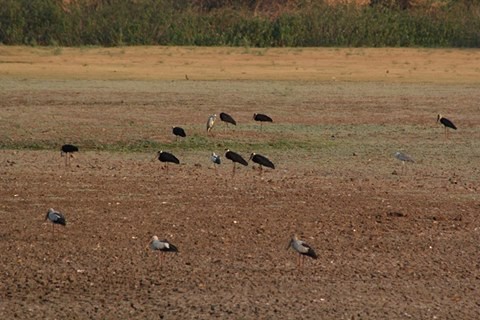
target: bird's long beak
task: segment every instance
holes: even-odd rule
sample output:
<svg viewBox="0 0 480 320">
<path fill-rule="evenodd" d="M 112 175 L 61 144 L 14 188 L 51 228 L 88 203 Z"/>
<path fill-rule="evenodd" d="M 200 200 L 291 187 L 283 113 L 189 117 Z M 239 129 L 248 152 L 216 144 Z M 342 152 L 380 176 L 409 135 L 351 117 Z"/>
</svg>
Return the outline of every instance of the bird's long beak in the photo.
<svg viewBox="0 0 480 320">
<path fill-rule="evenodd" d="M 251 161 L 253 157 L 253 154 L 251 154 L 249 158 L 249 161 Z"/>
<path fill-rule="evenodd" d="M 291 239 L 288 244 L 286 248 L 287 251 L 291 246 L 293 241 L 293 239 Z"/>
</svg>

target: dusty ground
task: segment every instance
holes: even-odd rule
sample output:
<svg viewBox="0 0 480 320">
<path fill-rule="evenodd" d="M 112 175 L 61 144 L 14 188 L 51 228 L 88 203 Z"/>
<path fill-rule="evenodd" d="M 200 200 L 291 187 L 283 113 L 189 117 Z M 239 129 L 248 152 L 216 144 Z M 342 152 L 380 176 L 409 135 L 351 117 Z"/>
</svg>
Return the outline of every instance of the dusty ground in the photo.
<svg viewBox="0 0 480 320">
<path fill-rule="evenodd" d="M 420 66 L 430 59 L 437 69 L 412 78 L 369 75 L 363 75 L 362 66 L 353 67 L 352 81 L 332 81 L 308 73 L 303 81 L 280 71 L 274 76 L 252 65 L 266 55 L 250 56 L 254 77 L 243 80 L 235 75 L 211 81 L 195 81 L 195 64 L 177 62 L 183 69 L 153 79 L 136 68 L 146 48 L 140 48 L 134 59 L 128 47 L 124 55 L 129 80 L 113 77 L 95 67 L 90 75 L 77 74 L 67 61 L 38 62 L 44 57 L 31 55 L 31 64 L 5 62 L 21 49 L 0 47 L 0 159 L 0 319 L 131 319 L 135 318 L 164 319 L 473 319 L 480 318 L 480 198 L 480 133 L 478 51 L 409 51 L 409 56 L 396 55 L 396 61 L 406 61 L 416 55 Z M 208 161 L 211 150 L 221 154 L 226 146 L 246 155 L 253 151 L 268 155 L 278 167 L 259 175 L 258 169 L 240 168 L 232 179 L 231 164 L 224 161 L 217 174 Z M 295 252 L 284 250 L 293 231 L 314 246 L 320 259 L 308 261 L 300 271 L 296 266 Z M 153 233 L 178 245 L 180 254 L 170 255 L 161 267 L 155 254 L 144 249 Z M 204 124 L 209 113 L 226 111 L 234 115 L 240 125 L 225 132 L 219 123 L 210 138 L 204 134 Z M 183 163 L 169 168 L 168 174 L 153 157 L 158 148 L 172 150 Z M 67 227 L 55 230 L 43 220 L 49 206 L 66 214 Z M 78 144 L 81 150 L 67 169 L 57 149 L 66 141 Z M 446 137 L 435 121 L 438 111 L 453 119 L 460 129 Z M 271 114 L 275 122 L 260 129 L 250 118 L 254 111 Z M 184 141 L 174 141 L 168 129 L 173 125 L 183 125 L 190 136 Z M 408 153 L 418 161 L 404 168 L 392 155 L 397 149 Z M 458 69 L 431 56 L 458 55 Z M 229 59 L 228 48 L 216 49 L 216 60 Z M 217 72 L 205 67 L 203 79 L 214 79 Z M 406 75 L 411 65 L 401 65 L 396 74 Z M 65 49 L 50 59 L 61 59 L 73 49 Z M 338 72 L 327 68 L 323 73 L 341 78 Z M 191 74 L 190 80 L 175 80 L 176 75 Z M 377 71 L 391 59 L 377 61 Z M 346 66 L 352 56 L 342 55 Z M 268 77 L 285 81 L 262 81 Z M 382 51 L 372 50 L 372 54 L 382 55 Z M 114 55 L 110 63 L 120 63 Z M 82 61 L 80 49 L 76 61 Z M 298 58 L 296 64 L 308 63 Z"/>
</svg>

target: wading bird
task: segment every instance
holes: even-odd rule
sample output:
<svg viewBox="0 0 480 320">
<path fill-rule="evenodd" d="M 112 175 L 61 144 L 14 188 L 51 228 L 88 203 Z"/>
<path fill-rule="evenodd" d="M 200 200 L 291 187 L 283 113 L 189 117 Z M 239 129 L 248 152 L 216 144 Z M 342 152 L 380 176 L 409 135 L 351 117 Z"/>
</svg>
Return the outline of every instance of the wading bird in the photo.
<svg viewBox="0 0 480 320">
<path fill-rule="evenodd" d="M 228 127 L 228 123 L 232 124 L 236 126 L 236 122 L 233 118 L 233 117 L 226 113 L 222 112 L 221 114 L 220 112 L 220 117 L 221 121 L 225 122 L 226 126 L 225 128 Z"/>
<path fill-rule="evenodd" d="M 168 152 L 162 151 L 158 151 L 157 153 L 157 157 L 159 161 L 165 163 L 165 166 L 168 173 L 168 163 L 180 164 L 180 163 L 179 159 L 172 154 Z"/>
<path fill-rule="evenodd" d="M 217 170 L 217 165 L 220 165 L 221 164 L 221 160 L 220 156 L 213 152 L 211 155 L 211 160 L 213 163 L 215 170 L 216 172 Z"/>
<path fill-rule="evenodd" d="M 269 159 L 262 155 L 254 153 L 252 153 L 249 159 L 250 160 L 260 165 L 260 172 L 262 172 L 262 170 L 263 166 L 268 167 L 272 169 L 276 169 L 274 165 Z"/>
<path fill-rule="evenodd" d="M 450 128 L 454 130 L 457 130 L 457 128 L 452 121 L 446 118 L 445 118 L 440 114 L 438 114 L 437 119 L 437 123 L 441 123 L 444 126 L 445 130 L 445 137 L 448 138 L 448 128 Z"/>
<path fill-rule="evenodd" d="M 206 127 L 207 129 L 207 134 L 211 131 L 215 123 L 216 119 L 216 114 L 212 114 L 214 115 L 210 115 L 207 121 Z"/>
<path fill-rule="evenodd" d="M 182 138 L 186 137 L 186 134 L 183 128 L 179 127 L 172 127 L 172 133 L 175 135 L 176 139 L 178 137 L 184 137 Z"/>
<path fill-rule="evenodd" d="M 402 170 L 403 172 L 406 168 L 405 167 L 405 163 L 408 162 L 415 163 L 414 159 L 408 155 L 399 151 L 396 151 L 394 155 L 395 158 L 402 162 Z"/>
<path fill-rule="evenodd" d="M 261 129 L 262 131 L 262 126 L 263 122 L 273 122 L 272 118 L 264 114 L 260 114 L 254 113 L 253 118 L 255 121 L 259 121 L 261 125 Z"/>
<path fill-rule="evenodd" d="M 299 253 L 298 259 L 297 260 L 297 264 L 300 268 L 303 264 L 303 261 L 305 257 L 306 256 L 310 257 L 314 259 L 317 259 L 318 257 L 313 248 L 305 242 L 301 240 L 299 240 L 295 234 L 294 234 L 287 247 L 287 251 L 290 247 L 292 248 Z"/>
<path fill-rule="evenodd" d="M 240 155 L 239 154 L 229 150 L 230 149 L 226 149 L 225 157 L 233 162 L 234 166 L 233 167 L 233 175 L 235 174 L 236 164 L 237 163 L 239 163 L 245 166 L 248 166 L 248 162 Z"/>
<path fill-rule="evenodd" d="M 68 158 L 73 157 L 73 152 L 78 152 L 79 150 L 77 146 L 70 144 L 66 144 L 61 147 L 61 156 L 63 157 L 65 153 L 65 164 L 66 166 L 70 164 L 70 159 Z"/>
<path fill-rule="evenodd" d="M 54 236 L 55 224 L 63 225 L 61 226 L 66 226 L 66 220 L 64 216 L 59 212 L 53 209 L 53 208 L 49 208 L 51 209 L 48 209 L 45 219 L 46 220 L 48 220 L 52 222 L 52 233 Z"/>
<path fill-rule="evenodd" d="M 165 253 L 169 252 L 173 252 L 178 253 L 178 251 L 177 247 L 166 240 L 159 240 L 159 238 L 155 235 L 154 235 L 151 240 L 147 248 L 150 247 L 151 250 L 160 252 L 159 253 L 159 261 L 161 265 L 162 263 L 165 258 Z"/>
</svg>

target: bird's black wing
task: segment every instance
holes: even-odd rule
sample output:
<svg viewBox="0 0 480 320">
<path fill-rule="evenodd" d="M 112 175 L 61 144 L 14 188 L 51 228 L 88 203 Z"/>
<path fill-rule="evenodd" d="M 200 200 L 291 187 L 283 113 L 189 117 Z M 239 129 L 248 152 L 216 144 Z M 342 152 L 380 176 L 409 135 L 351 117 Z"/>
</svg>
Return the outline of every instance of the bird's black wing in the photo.
<svg viewBox="0 0 480 320">
<path fill-rule="evenodd" d="M 233 118 L 233 117 L 226 113 L 222 113 L 224 112 L 220 113 L 220 119 L 225 122 L 232 123 L 230 124 L 236 125 L 236 121 Z"/>
<path fill-rule="evenodd" d="M 451 128 L 455 130 L 457 130 L 457 128 L 453 123 L 452 121 L 446 118 L 441 118 L 440 122 L 445 126 Z"/>
<path fill-rule="evenodd" d="M 274 165 L 269 159 L 264 156 L 257 154 L 251 159 L 255 162 L 263 166 L 268 167 L 274 169 L 275 169 L 275 167 Z"/>
</svg>

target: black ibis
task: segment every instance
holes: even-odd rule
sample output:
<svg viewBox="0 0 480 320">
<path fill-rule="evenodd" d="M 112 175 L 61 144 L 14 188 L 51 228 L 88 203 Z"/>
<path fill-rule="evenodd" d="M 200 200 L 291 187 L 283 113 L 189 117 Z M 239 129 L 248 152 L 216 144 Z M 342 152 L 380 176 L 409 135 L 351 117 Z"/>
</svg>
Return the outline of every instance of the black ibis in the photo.
<svg viewBox="0 0 480 320">
<path fill-rule="evenodd" d="M 184 129 L 180 127 L 172 127 L 172 133 L 177 137 L 184 137 L 182 138 L 186 137 L 186 134 Z"/>
<path fill-rule="evenodd" d="M 260 170 L 262 170 L 263 166 L 268 167 L 272 169 L 275 169 L 275 167 L 273 163 L 266 157 L 262 155 L 254 153 L 252 153 L 249 159 L 250 160 L 260 165 Z"/>
<path fill-rule="evenodd" d="M 262 131 L 262 126 L 263 122 L 273 122 L 272 118 L 264 114 L 260 114 L 254 113 L 253 118 L 255 121 L 259 121 L 261 125 L 261 129 Z"/>
<path fill-rule="evenodd" d="M 213 162 L 215 170 L 216 171 L 217 169 L 216 165 L 220 165 L 221 163 L 221 159 L 219 155 L 217 155 L 214 151 L 211 155 L 211 161 Z"/>
<path fill-rule="evenodd" d="M 395 158 L 402 162 L 402 168 L 405 168 L 405 163 L 408 162 L 415 163 L 415 161 L 413 158 L 406 154 L 399 151 L 396 151 L 394 155 Z"/>
<path fill-rule="evenodd" d="M 66 226 L 66 221 L 65 217 L 61 213 L 57 211 L 52 208 L 49 208 L 46 215 L 45 220 L 48 220 L 52 222 L 52 232 L 54 235 L 55 224 L 60 224 L 58 225 Z"/>
<path fill-rule="evenodd" d="M 165 166 L 168 173 L 168 163 L 180 164 L 180 162 L 178 158 L 172 154 L 168 152 L 162 151 L 157 152 L 158 161 L 165 163 Z"/>
<path fill-rule="evenodd" d="M 317 259 L 318 257 L 313 248 L 308 244 L 304 241 L 298 239 L 296 235 L 294 234 L 287 247 L 287 251 L 290 247 L 292 248 L 299 253 L 299 257 L 297 261 L 297 264 L 300 268 L 303 264 L 303 260 L 306 256 L 310 257 L 314 259 Z"/>
<path fill-rule="evenodd" d="M 66 166 L 70 163 L 69 158 L 72 157 L 74 152 L 78 152 L 79 150 L 77 146 L 70 144 L 66 144 L 61 147 L 61 156 L 63 157 L 65 153 L 65 164 Z"/>
<path fill-rule="evenodd" d="M 159 252 L 159 260 L 161 264 L 164 259 L 164 254 L 168 252 L 171 252 L 178 253 L 178 249 L 177 247 L 166 240 L 159 240 L 159 238 L 155 235 L 154 235 L 151 240 L 149 244 L 150 249 L 154 250 Z"/>
<path fill-rule="evenodd" d="M 457 128 L 452 121 L 444 117 L 440 114 L 438 114 L 437 119 L 437 123 L 439 122 L 444 126 L 445 130 L 445 137 L 448 137 L 448 133 L 447 132 L 448 128 L 455 130 L 457 130 Z"/>
<path fill-rule="evenodd" d="M 215 123 L 216 119 L 216 114 L 212 114 L 214 115 L 210 115 L 207 121 L 206 127 L 207 129 L 207 134 L 211 131 Z"/>
<path fill-rule="evenodd" d="M 239 154 L 229 150 L 230 149 L 226 149 L 225 157 L 233 162 L 234 166 L 233 167 L 233 175 L 235 174 L 236 164 L 237 163 L 239 163 L 245 166 L 248 166 L 248 162 L 240 155 Z"/>
<path fill-rule="evenodd" d="M 221 121 L 225 122 L 226 126 L 228 126 L 228 123 L 232 124 L 236 126 L 237 123 L 236 122 L 231 115 L 227 114 L 228 113 L 221 112 L 219 116 L 220 116 Z"/>
</svg>

